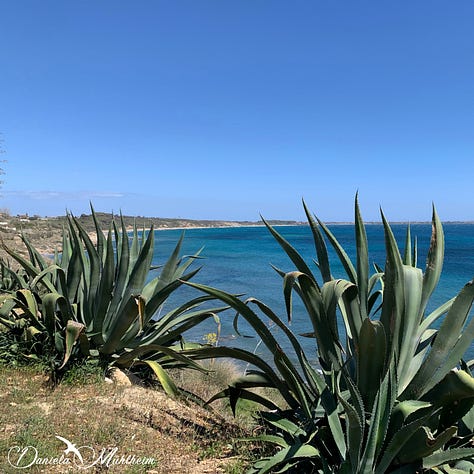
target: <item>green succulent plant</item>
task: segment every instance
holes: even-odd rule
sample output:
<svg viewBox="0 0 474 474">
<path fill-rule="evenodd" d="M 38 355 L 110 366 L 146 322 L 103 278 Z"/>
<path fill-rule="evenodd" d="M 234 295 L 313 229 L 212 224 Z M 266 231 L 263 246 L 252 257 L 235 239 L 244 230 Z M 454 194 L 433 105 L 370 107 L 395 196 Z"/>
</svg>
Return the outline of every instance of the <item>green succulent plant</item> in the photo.
<svg viewBox="0 0 474 474">
<path fill-rule="evenodd" d="M 237 318 L 244 318 L 273 356 L 272 364 L 246 350 L 227 347 L 214 347 L 186 353 L 194 357 L 232 357 L 252 364 L 254 368 L 208 402 L 227 396 L 234 410 L 239 399 L 247 399 L 259 402 L 272 412 L 262 414 L 270 432 L 259 438 L 277 445 L 277 453 L 256 462 L 251 472 L 383 473 L 388 472 L 474 472 L 474 380 L 470 371 L 471 364 L 461 361 L 474 338 L 474 319 L 469 316 L 474 297 L 474 283 L 469 281 L 457 296 L 429 313 L 427 309 L 429 299 L 439 281 L 443 262 L 444 240 L 441 222 L 433 208 L 432 235 L 425 272 L 416 267 L 417 246 L 412 246 L 408 227 L 404 256 L 400 252 L 390 226 L 382 212 L 386 251 L 385 267 L 370 272 L 367 236 L 356 196 L 355 209 L 356 259 L 354 263 L 326 225 L 305 208 L 316 249 L 318 279 L 300 254 L 268 223 L 268 229 L 297 268 L 288 273 L 275 269 L 283 278 L 283 289 L 288 321 L 292 318 L 292 298 L 294 292 L 302 300 L 315 341 L 315 353 L 307 354 L 284 320 L 261 301 L 251 298 L 244 302 L 236 296 L 217 289 L 192 283 L 188 284 L 226 303 L 237 311 Z M 345 279 L 333 278 L 325 239 L 334 249 L 347 275 Z M 257 387 L 276 387 L 285 402 L 285 406 L 277 406 L 274 402 L 251 390 Z M 271 321 L 292 348 L 292 354 L 286 353 L 262 318 Z M 316 354 L 320 364 L 310 363 Z"/>
<path fill-rule="evenodd" d="M 30 322 L 30 327 L 46 332 L 58 352 L 64 356 L 58 370 L 62 370 L 71 356 L 99 358 L 105 366 L 129 367 L 144 364 L 150 366 L 168 393 L 175 393 L 177 389 L 164 369 L 171 367 L 190 366 L 199 369 L 197 364 L 180 352 L 188 346 L 183 337 L 184 332 L 205 320 L 216 316 L 224 307 L 203 309 L 202 304 L 214 298 L 207 296 L 194 298 L 167 312 L 162 311 L 165 303 L 174 292 L 198 272 L 199 268 L 193 270 L 189 268 L 199 255 L 180 257 L 183 236 L 161 269 L 152 269 L 155 234 L 153 228 L 139 235 L 136 224 L 130 238 L 122 218 L 118 227 L 114 221 L 105 236 L 92 210 L 96 229 L 94 242 L 75 217 L 68 215 L 68 228 L 63 231 L 62 251 L 56 254 L 53 263 L 47 261 L 24 236 L 23 240 L 29 252 L 29 260 L 7 248 L 9 253 L 22 267 L 28 276 L 27 289 L 21 292 L 32 301 L 40 302 L 37 308 L 29 308 L 16 296 L 10 296 L 8 305 L 24 310 Z M 16 325 L 19 316 L 14 311 L 10 317 Z"/>
</svg>

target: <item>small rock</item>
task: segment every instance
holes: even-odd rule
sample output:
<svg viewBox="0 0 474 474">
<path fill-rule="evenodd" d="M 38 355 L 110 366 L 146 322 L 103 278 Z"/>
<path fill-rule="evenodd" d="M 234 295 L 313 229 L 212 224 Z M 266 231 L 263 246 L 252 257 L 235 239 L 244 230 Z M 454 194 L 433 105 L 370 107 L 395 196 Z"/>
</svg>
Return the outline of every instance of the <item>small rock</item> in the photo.
<svg viewBox="0 0 474 474">
<path fill-rule="evenodd" d="M 110 372 L 110 378 L 116 385 L 121 386 L 130 386 L 133 384 L 132 383 L 127 375 L 121 370 L 117 368 L 113 368 Z"/>
</svg>

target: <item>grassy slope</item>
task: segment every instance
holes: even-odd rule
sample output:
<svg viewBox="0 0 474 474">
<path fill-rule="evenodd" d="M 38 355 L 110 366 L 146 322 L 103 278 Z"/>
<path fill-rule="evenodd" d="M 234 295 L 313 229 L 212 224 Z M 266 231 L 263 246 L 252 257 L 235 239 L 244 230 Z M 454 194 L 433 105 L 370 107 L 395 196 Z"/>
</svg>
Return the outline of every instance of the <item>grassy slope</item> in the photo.
<svg viewBox="0 0 474 474">
<path fill-rule="evenodd" d="M 59 457 L 66 446 L 54 436 L 59 435 L 72 441 L 78 446 L 92 446 L 98 453 L 101 449 L 118 447 L 117 455 L 151 457 L 157 461 L 151 466 L 113 466 L 109 472 L 120 473 L 243 473 L 245 463 L 244 459 L 250 455 L 248 446 L 238 445 L 237 438 L 249 433 L 249 428 L 225 418 L 217 412 L 210 412 L 190 403 L 171 399 L 158 390 L 134 386 L 122 386 L 105 382 L 95 375 L 80 375 L 53 390 L 45 385 L 46 377 L 37 369 L 0 367 L 0 402 L 3 408 L 0 414 L 0 473 L 20 472 L 8 465 L 7 458 L 8 450 L 13 446 L 35 446 L 42 457 Z M 48 465 L 27 469 L 26 472 L 78 472 L 65 466 L 57 467 Z M 192 382 L 195 388 L 211 389 L 215 380 L 211 379 Z M 103 472 L 105 466 L 97 466 L 85 472 Z"/>
</svg>

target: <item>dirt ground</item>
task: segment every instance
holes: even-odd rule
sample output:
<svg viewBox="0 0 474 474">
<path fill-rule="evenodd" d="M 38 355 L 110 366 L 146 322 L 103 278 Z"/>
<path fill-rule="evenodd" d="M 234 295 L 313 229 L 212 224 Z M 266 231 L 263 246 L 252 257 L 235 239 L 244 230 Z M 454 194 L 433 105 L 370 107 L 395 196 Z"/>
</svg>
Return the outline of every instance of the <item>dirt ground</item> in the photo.
<svg viewBox="0 0 474 474">
<path fill-rule="evenodd" d="M 150 474 L 165 473 L 183 473 L 210 474 L 243 472 L 245 462 L 239 452 L 237 439 L 244 434 L 242 428 L 226 420 L 216 413 L 205 410 L 196 405 L 169 398 L 162 392 L 119 382 L 97 382 L 86 385 L 61 385 L 53 390 L 45 386 L 45 376 L 29 369 L 10 369 L 0 368 L 0 402 L 4 408 L 0 414 L 0 473 L 18 472 L 18 468 L 12 466 L 19 457 L 13 447 L 34 446 L 43 458 L 60 457 L 66 447 L 57 435 L 69 440 L 79 447 L 85 464 L 96 458 L 100 450 L 116 448 L 116 454 L 109 459 L 120 460 L 121 456 L 153 460 L 149 465 L 117 464 L 108 466 L 101 462 L 84 472 L 146 473 Z M 66 464 L 55 466 L 51 464 L 44 466 L 33 464 L 26 472 L 66 473 L 77 472 L 77 468 Z"/>
</svg>

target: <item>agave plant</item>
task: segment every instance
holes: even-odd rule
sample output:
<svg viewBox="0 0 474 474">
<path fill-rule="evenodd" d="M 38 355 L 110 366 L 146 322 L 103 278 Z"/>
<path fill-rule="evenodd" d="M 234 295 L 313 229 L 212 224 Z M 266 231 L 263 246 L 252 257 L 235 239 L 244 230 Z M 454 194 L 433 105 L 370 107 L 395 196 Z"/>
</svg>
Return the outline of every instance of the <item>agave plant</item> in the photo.
<svg viewBox="0 0 474 474">
<path fill-rule="evenodd" d="M 355 218 L 356 262 L 354 263 L 327 226 L 305 209 L 314 240 L 317 260 L 318 279 L 300 254 L 272 227 L 266 223 L 269 230 L 296 267 L 293 272 L 276 271 L 283 277 L 283 289 L 288 321 L 292 318 L 292 296 L 294 291 L 302 301 L 316 342 L 314 349 L 320 364 L 310 364 L 314 354 L 306 354 L 299 341 L 282 318 L 262 302 L 253 298 L 246 301 L 220 290 L 192 283 L 188 284 L 230 305 L 254 330 L 273 356 L 273 365 L 247 350 L 225 347 L 207 348 L 199 353 L 187 352 L 192 357 L 232 357 L 251 363 L 255 368 L 209 400 L 228 397 L 234 410 L 239 399 L 250 399 L 273 411 L 263 414 L 270 431 L 260 438 L 275 444 L 279 449 L 273 456 L 260 459 L 251 472 L 281 472 L 294 469 L 299 472 L 352 473 L 418 472 L 422 470 L 437 472 L 471 472 L 474 468 L 474 379 L 469 371 L 472 364 L 461 360 L 474 338 L 474 320 L 468 317 L 474 298 L 474 284 L 470 281 L 456 297 L 427 314 L 428 301 L 438 283 L 443 262 L 444 240 L 441 222 L 433 208 L 432 235 L 425 272 L 416 267 L 416 245 L 412 248 L 410 232 L 407 231 L 406 247 L 402 257 L 389 224 L 382 213 L 386 250 L 385 268 L 370 273 L 367 237 L 356 196 Z M 344 279 L 333 278 L 325 238 L 331 244 L 348 277 Z M 276 387 L 285 402 L 285 406 L 277 406 L 274 402 L 251 390 L 257 387 Z M 292 355 L 285 352 L 260 315 L 270 320 L 294 349 Z"/>
<path fill-rule="evenodd" d="M 23 362 L 30 360 L 42 361 L 50 366 L 54 382 L 57 374 L 65 365 L 72 354 L 79 355 L 79 348 L 88 341 L 84 333 L 84 326 L 73 319 L 73 315 L 69 312 L 70 308 L 65 299 L 57 293 L 48 293 L 40 297 L 30 290 L 22 289 L 11 295 L 5 294 L 0 297 L 0 323 L 6 327 L 6 339 L 11 341 L 12 345 L 18 347 L 15 359 L 7 362 L 17 363 L 19 359 Z M 81 346 L 75 344 L 80 339 Z M 56 311 L 56 307 L 60 308 L 60 311 Z"/>
<path fill-rule="evenodd" d="M 29 278 L 27 291 L 43 303 L 41 307 L 27 312 L 33 326 L 40 330 L 44 326 L 64 328 L 63 334 L 55 329 L 47 332 L 51 338 L 64 341 L 54 346 L 62 350 L 65 356 L 60 368 L 64 367 L 74 348 L 78 356 L 99 358 L 104 364 L 125 367 L 146 364 L 153 369 L 163 386 L 172 394 L 177 390 L 163 368 L 185 365 L 200 368 L 191 359 L 179 353 L 186 347 L 182 333 L 209 318 L 214 317 L 225 308 L 202 309 L 201 304 L 213 298 L 209 296 L 198 297 L 166 312 L 161 311 L 169 296 L 199 271 L 188 269 L 199 254 L 188 257 L 180 257 L 183 236 L 178 242 L 174 250 L 158 275 L 151 277 L 151 272 L 159 270 L 151 268 L 154 249 L 154 232 L 152 227 L 140 237 L 136 224 L 130 239 L 122 218 L 119 229 L 114 220 L 105 236 L 92 209 L 95 226 L 95 243 L 75 217 L 68 215 L 68 228 L 63 231 L 62 253 L 56 253 L 53 264 L 45 260 L 27 239 L 22 237 L 29 253 L 29 260 L 8 249 L 9 254 L 23 267 Z M 76 330 L 75 337 L 68 339 L 66 329 L 70 320 Z M 14 304 L 24 311 L 26 306 L 17 298 L 13 298 Z M 81 345 L 74 344 L 80 339 Z"/>
</svg>

